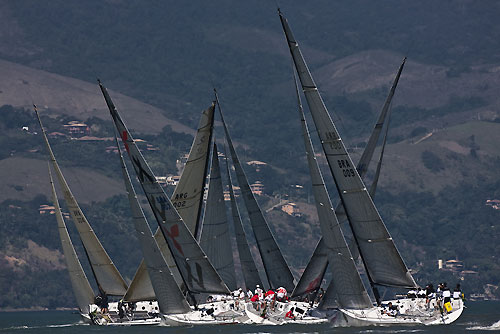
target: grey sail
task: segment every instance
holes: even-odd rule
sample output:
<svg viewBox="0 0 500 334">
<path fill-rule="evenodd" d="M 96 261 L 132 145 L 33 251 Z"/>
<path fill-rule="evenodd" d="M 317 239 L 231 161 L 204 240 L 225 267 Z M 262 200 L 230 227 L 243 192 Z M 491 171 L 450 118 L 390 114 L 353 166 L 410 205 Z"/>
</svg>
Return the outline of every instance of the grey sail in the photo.
<svg viewBox="0 0 500 334">
<path fill-rule="evenodd" d="M 231 139 L 220 108 L 219 109 L 224 129 L 229 148 L 235 169 L 242 196 L 247 209 L 251 224 L 256 240 L 257 244 L 263 263 L 267 278 L 272 289 L 276 289 L 281 286 L 290 291 L 294 289 L 294 278 L 284 258 L 264 216 L 251 190 L 246 176 L 242 168 Z"/>
<path fill-rule="evenodd" d="M 322 279 L 328 264 L 323 241 L 320 239 L 307 266 L 298 283 L 291 297 L 296 297 L 311 293 L 313 291 L 317 291 L 320 287 Z M 406 56 L 399 68 L 388 95 L 374 127 L 367 144 L 358 163 L 357 168 L 359 175 L 363 178 L 367 172 L 383 127 L 390 114 L 390 106 L 406 60 Z M 373 199 L 375 195 L 378 182 L 383 155 L 386 143 L 387 133 L 389 127 L 388 120 L 376 172 L 369 191 L 370 195 Z M 336 215 L 341 225 L 348 222 L 342 202 L 336 206 Z M 358 246 L 354 239 L 350 239 L 348 244 L 354 259 L 359 258 L 359 251 Z"/>
<path fill-rule="evenodd" d="M 107 253 L 98 239 L 79 206 L 70 189 L 59 167 L 51 148 L 37 110 L 35 105 L 35 110 L 42 132 L 52 165 L 56 173 L 59 183 L 63 190 L 64 197 L 72 218 L 74 222 L 87 254 L 98 284 L 106 294 L 110 295 L 123 296 L 127 289 L 127 285 L 120 274 Z"/>
<path fill-rule="evenodd" d="M 78 258 L 70 238 L 59 204 L 52 177 L 49 165 L 49 176 L 51 185 L 53 202 L 54 203 L 56 219 L 57 219 L 59 235 L 61 242 L 64 257 L 69 275 L 72 288 L 74 294 L 80 311 L 83 314 L 89 314 L 89 305 L 94 303 L 94 293 Z"/>
<path fill-rule="evenodd" d="M 104 86 L 98 82 L 107 104 L 115 125 L 121 137 L 136 174 L 143 189 L 158 223 L 186 287 L 189 292 L 194 293 L 229 293 L 229 290 L 215 270 L 173 205 L 154 175 L 120 116 Z"/>
<path fill-rule="evenodd" d="M 350 309 L 358 309 L 371 308 L 372 304 L 367 292 L 364 287 L 338 221 L 324 182 L 321 172 L 317 163 L 303 111 L 297 85 L 296 90 L 298 102 L 301 124 L 311 178 L 313 193 L 314 196 L 324 244 L 327 251 L 327 256 L 331 271 L 333 284 L 330 284 L 329 289 L 333 289 L 336 301 L 340 307 Z"/>
<path fill-rule="evenodd" d="M 118 141 L 115 135 L 116 144 L 119 152 L 120 161 L 127 193 L 131 209 L 132 216 L 137 237 L 141 246 L 145 265 L 152 284 L 153 289 L 157 299 L 160 312 L 163 314 L 173 314 L 186 313 L 190 311 L 190 307 L 178 286 L 157 244 L 139 203 L 128 173 Z"/>
<path fill-rule="evenodd" d="M 263 286 L 256 265 L 252 256 L 244 230 L 233 189 L 229 167 L 228 157 L 226 155 L 226 170 L 229 189 L 231 208 L 232 217 L 239 257 L 246 289 L 253 289 L 256 285 Z"/>
<path fill-rule="evenodd" d="M 404 263 L 362 180 L 351 159 L 327 110 L 306 64 L 296 41 L 283 15 L 280 12 L 280 18 L 297 72 L 325 154 L 338 191 L 346 212 L 352 230 L 359 247 L 361 256 L 367 270 L 367 274 L 372 284 L 400 287 L 415 287 L 416 283 Z"/>
<path fill-rule="evenodd" d="M 198 222 L 201 210 L 201 204 L 203 200 L 203 188 L 205 184 L 206 170 L 208 165 L 210 144 L 213 130 L 214 112 L 214 105 L 202 112 L 196 135 L 193 141 L 189 155 L 178 184 L 175 189 L 171 197 L 173 204 L 193 235 L 196 236 L 196 231 L 198 231 Z M 154 300 L 155 296 L 151 282 L 148 275 L 144 261 L 143 260 L 137 270 L 124 298 L 124 300 L 129 301 Z M 154 235 L 162 253 L 164 256 L 179 285 L 181 285 L 182 279 L 169 250 L 166 242 L 159 228 Z"/>
<path fill-rule="evenodd" d="M 200 244 L 214 267 L 231 291 L 236 290 L 237 286 L 236 282 L 232 248 L 229 230 L 226 208 L 224 198 L 222 180 L 220 170 L 217 147 L 215 142 L 213 146 L 212 163 L 210 173 L 209 188 L 205 211 L 203 221 Z"/>
</svg>

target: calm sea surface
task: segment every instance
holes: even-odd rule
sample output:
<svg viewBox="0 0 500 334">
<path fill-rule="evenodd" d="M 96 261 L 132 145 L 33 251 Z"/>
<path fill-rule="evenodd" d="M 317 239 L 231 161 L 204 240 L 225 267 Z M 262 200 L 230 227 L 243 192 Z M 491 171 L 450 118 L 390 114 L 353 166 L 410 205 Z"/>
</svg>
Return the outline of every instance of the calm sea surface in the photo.
<svg viewBox="0 0 500 334">
<path fill-rule="evenodd" d="M 469 302 L 460 319 L 452 325 L 445 326 L 385 327 L 339 328 L 333 328 L 327 325 L 316 326 L 310 325 L 306 326 L 296 325 L 274 326 L 238 325 L 213 326 L 181 327 L 172 328 L 164 327 L 102 327 L 86 325 L 81 322 L 78 314 L 67 311 L 21 312 L 12 312 L 0 313 L 0 334 L 7 333 L 54 333 L 58 334 L 71 333 L 92 333 L 96 332 L 117 333 L 184 333 L 188 334 L 195 333 L 337 333 L 341 334 L 356 333 L 433 333 L 437 334 L 446 333 L 489 333 L 500 332 L 500 302 Z"/>
</svg>

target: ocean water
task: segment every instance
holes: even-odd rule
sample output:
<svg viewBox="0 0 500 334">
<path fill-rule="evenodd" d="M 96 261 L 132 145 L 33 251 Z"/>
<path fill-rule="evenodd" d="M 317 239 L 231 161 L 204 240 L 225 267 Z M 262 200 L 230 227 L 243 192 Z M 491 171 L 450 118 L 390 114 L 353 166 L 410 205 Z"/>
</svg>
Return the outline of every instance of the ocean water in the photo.
<svg viewBox="0 0 500 334">
<path fill-rule="evenodd" d="M 100 332 L 113 333 L 182 333 L 190 334 L 199 333 L 310 333 L 336 333 L 340 334 L 367 333 L 379 334 L 388 333 L 428 333 L 443 334 L 468 333 L 472 334 L 489 333 L 500 333 L 500 302 L 469 302 L 461 317 L 453 325 L 441 326 L 405 326 L 377 327 L 333 328 L 327 325 L 295 325 L 273 326 L 240 325 L 207 326 L 185 327 L 140 326 L 120 327 L 102 327 L 87 325 L 80 321 L 80 315 L 70 311 L 17 312 L 8 312 L 0 313 L 0 334 L 7 333 L 21 334 L 26 333 L 53 333 L 57 334 L 72 333 L 96 333 Z"/>
</svg>

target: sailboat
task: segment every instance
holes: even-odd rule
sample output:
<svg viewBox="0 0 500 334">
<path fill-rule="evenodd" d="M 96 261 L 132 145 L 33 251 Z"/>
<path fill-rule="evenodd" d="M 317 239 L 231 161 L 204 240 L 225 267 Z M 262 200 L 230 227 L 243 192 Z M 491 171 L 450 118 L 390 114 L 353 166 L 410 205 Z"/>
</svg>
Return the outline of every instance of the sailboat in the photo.
<svg viewBox="0 0 500 334">
<path fill-rule="evenodd" d="M 161 231 L 181 276 L 187 298 L 193 305 L 197 312 L 179 313 L 161 313 L 163 323 L 170 325 L 215 324 L 224 324 L 237 322 L 237 315 L 226 316 L 227 310 L 231 307 L 231 303 L 224 303 L 197 304 L 195 294 L 216 294 L 229 295 L 229 289 L 217 272 L 195 238 L 162 188 L 158 183 L 152 171 L 139 150 L 131 134 L 128 130 L 112 101 L 105 87 L 99 82 L 100 87 L 115 125 L 131 161 L 142 188 L 145 193 Z"/>
<path fill-rule="evenodd" d="M 406 266 L 372 200 L 369 193 L 352 161 L 334 124 L 325 106 L 296 41 L 288 24 L 282 13 L 278 10 L 280 19 L 298 77 L 316 128 L 325 155 L 354 237 L 373 292 L 377 303 L 371 307 L 365 303 L 349 305 L 339 305 L 339 309 L 344 316 L 335 318 L 346 322 L 350 325 L 411 324 L 447 324 L 457 320 L 463 310 L 463 304 L 461 300 L 453 300 L 451 312 L 440 312 L 435 300 L 429 305 L 422 305 L 421 301 L 406 298 L 401 300 L 390 301 L 399 307 L 399 316 L 393 316 L 384 312 L 384 308 L 378 292 L 378 286 L 387 286 L 399 288 L 416 288 L 417 284 Z M 356 292 L 363 294 L 362 288 Z"/>
</svg>

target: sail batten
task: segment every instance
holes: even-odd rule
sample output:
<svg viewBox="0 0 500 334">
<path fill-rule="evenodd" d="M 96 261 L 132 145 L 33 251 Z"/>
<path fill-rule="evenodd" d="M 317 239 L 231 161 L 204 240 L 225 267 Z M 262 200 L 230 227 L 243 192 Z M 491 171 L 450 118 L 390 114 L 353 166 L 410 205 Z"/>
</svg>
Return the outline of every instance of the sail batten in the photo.
<svg viewBox="0 0 500 334">
<path fill-rule="evenodd" d="M 56 173 L 59 183 L 63 190 L 63 194 L 71 216 L 73 220 L 88 256 L 92 269 L 95 274 L 97 282 L 101 289 L 108 295 L 123 296 L 127 289 L 127 285 L 100 242 L 79 206 L 68 185 L 56 160 L 50 145 L 44 128 L 37 110 L 36 106 L 33 107 L 40 125 L 46 146 L 53 167 Z"/>
<path fill-rule="evenodd" d="M 247 179 L 233 145 L 219 104 L 219 110 L 230 152 L 243 199 L 248 212 L 251 224 L 269 283 L 272 289 L 276 289 L 281 286 L 290 291 L 294 289 L 294 279 L 292 274 L 271 231 L 267 222 L 251 190 Z"/>
<path fill-rule="evenodd" d="M 49 177 L 51 186 L 53 203 L 55 208 L 55 214 L 58 225 L 58 230 L 64 256 L 72 287 L 79 309 L 82 314 L 88 314 L 90 310 L 90 304 L 93 304 L 94 300 L 94 294 L 87 277 L 82 267 L 72 243 L 59 205 L 49 165 Z"/>
<path fill-rule="evenodd" d="M 138 148 L 131 134 L 125 125 L 111 99 L 105 87 L 99 82 L 100 87 L 115 125 L 122 139 L 136 174 L 145 193 L 151 208 L 158 223 L 186 287 L 190 293 L 229 293 L 228 288 L 217 273 L 191 232 L 162 188 L 158 183 L 154 174 Z"/>
<path fill-rule="evenodd" d="M 316 86 L 297 43 L 289 43 L 289 48 L 315 125 L 331 172 L 355 237 L 358 242 L 359 248 L 369 276 L 373 284 L 391 284 L 401 287 L 415 287 L 416 284 L 392 240 L 381 243 L 369 243 L 361 240 L 366 239 L 376 239 L 389 238 L 390 236 L 357 170 L 354 165 L 318 91 L 307 89 Z M 295 40 L 286 20 L 280 12 L 280 19 L 288 41 Z M 354 192 L 345 192 L 354 189 L 361 190 Z M 373 221 L 376 223 L 361 223 L 364 221 Z"/>
</svg>

